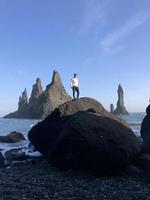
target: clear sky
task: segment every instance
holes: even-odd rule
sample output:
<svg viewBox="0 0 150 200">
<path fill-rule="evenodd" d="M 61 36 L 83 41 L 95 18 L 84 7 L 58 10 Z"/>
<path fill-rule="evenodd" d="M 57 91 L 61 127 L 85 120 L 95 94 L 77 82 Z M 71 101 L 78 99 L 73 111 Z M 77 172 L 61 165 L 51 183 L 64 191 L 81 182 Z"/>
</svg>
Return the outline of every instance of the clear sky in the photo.
<svg viewBox="0 0 150 200">
<path fill-rule="evenodd" d="M 44 88 L 51 80 L 52 73 L 54 69 L 58 70 L 67 91 L 71 96 L 70 81 L 73 73 L 77 72 L 80 83 L 80 88 L 81 96 L 87 96 L 95 98 L 101 102 L 107 110 L 111 102 L 116 106 L 118 85 L 120 82 L 124 90 L 125 100 L 125 104 L 129 112 L 144 111 L 150 97 L 150 0 L 0 0 L 0 115 L 2 115 L 17 110 L 18 98 L 26 86 L 29 95 L 30 95 L 32 86 L 35 81 L 36 77 L 40 77 Z"/>
</svg>

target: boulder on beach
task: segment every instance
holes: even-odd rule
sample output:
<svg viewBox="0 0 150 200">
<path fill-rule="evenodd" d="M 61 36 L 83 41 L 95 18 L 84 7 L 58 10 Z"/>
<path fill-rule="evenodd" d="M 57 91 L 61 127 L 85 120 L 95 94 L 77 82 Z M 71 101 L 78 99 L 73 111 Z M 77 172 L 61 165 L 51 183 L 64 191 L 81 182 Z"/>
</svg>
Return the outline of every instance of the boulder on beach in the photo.
<svg viewBox="0 0 150 200">
<path fill-rule="evenodd" d="M 150 154 L 146 154 L 142 153 L 138 155 L 134 161 L 134 165 L 137 167 L 142 170 L 150 173 Z"/>
<path fill-rule="evenodd" d="M 0 153 L 0 167 L 5 167 L 5 159 L 1 151 Z"/>
<path fill-rule="evenodd" d="M 37 150 L 47 157 L 50 163 L 57 167 L 65 169 L 75 168 L 80 169 L 88 169 L 93 171 L 99 174 L 115 174 L 117 173 L 127 166 L 134 157 L 134 156 L 140 152 L 140 144 L 138 140 L 132 131 L 124 121 L 118 117 L 106 111 L 102 105 L 97 101 L 93 99 L 89 98 L 83 98 L 76 100 L 67 102 L 61 105 L 56 109 L 44 120 L 40 122 L 31 129 L 28 134 L 29 140 L 33 143 Z"/>
<path fill-rule="evenodd" d="M 15 149 L 11 149 L 7 151 L 6 151 L 4 155 L 5 155 L 5 162 L 6 166 L 11 166 L 12 162 L 15 161 L 22 161 L 27 159 L 27 158 L 24 151 L 21 151 L 24 149 L 20 148 L 13 148 Z"/>
<path fill-rule="evenodd" d="M 141 131 L 141 136 L 143 140 L 142 149 L 143 152 L 146 153 L 150 153 L 150 104 L 146 109 L 146 115 L 143 120 L 141 125 L 141 129 L 140 133 Z"/>
<path fill-rule="evenodd" d="M 21 133 L 14 131 L 5 136 L 0 136 L 0 142 L 9 143 L 15 143 L 19 142 L 23 140 L 25 140 L 25 138 L 22 133 Z"/>
</svg>

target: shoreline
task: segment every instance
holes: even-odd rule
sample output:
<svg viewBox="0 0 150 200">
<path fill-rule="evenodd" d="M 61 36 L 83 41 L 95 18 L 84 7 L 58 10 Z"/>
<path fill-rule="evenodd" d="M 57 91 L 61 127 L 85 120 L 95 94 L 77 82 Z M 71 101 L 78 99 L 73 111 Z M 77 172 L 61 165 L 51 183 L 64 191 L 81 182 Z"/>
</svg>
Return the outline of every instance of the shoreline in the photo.
<svg viewBox="0 0 150 200">
<path fill-rule="evenodd" d="M 85 172 L 74 171 L 72 170 L 66 171 L 62 171 L 56 168 L 52 167 L 48 164 L 46 160 L 37 163 L 31 164 L 26 163 L 24 164 L 14 166 L 8 169 L 4 169 L 0 168 L 0 174 L 1 178 L 0 187 L 0 195 L 2 200 L 13 200 L 17 199 L 28 200 L 47 200 L 52 199 L 67 200 L 71 200 L 75 199 L 80 200 L 85 199 L 89 200 L 94 199 L 112 200 L 123 199 L 138 199 L 143 200 L 147 199 L 150 195 L 150 177 L 143 173 L 142 175 L 136 177 L 132 177 L 124 173 L 119 176 L 113 177 L 96 177 Z"/>
</svg>

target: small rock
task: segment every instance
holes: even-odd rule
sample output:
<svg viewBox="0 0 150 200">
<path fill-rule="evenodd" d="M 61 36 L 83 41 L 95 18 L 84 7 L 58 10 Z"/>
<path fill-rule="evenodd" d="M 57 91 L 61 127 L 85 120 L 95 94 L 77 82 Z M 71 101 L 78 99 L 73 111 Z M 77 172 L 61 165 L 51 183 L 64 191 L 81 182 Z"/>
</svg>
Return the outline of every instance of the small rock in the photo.
<svg viewBox="0 0 150 200">
<path fill-rule="evenodd" d="M 150 172 L 150 154 L 142 154 L 138 156 L 134 162 L 134 163 L 138 168 L 144 170 L 142 171 Z"/>
<path fill-rule="evenodd" d="M 14 131 L 5 136 L 0 136 L 0 142 L 9 143 L 15 143 L 19 142 L 23 140 L 25 140 L 25 138 L 22 133 L 21 133 Z"/>
<path fill-rule="evenodd" d="M 5 160 L 3 155 L 0 151 L 0 167 L 4 167 L 5 165 Z"/>
</svg>

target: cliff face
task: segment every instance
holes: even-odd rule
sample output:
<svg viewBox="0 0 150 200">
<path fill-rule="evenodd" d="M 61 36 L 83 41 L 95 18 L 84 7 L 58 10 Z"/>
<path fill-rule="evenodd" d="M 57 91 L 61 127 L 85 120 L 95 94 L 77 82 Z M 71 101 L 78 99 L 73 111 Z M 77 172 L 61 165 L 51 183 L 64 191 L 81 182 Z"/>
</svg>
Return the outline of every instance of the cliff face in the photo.
<svg viewBox="0 0 150 200">
<path fill-rule="evenodd" d="M 49 114 L 57 107 L 61 104 L 67 101 L 71 100 L 71 98 L 67 93 L 63 85 L 60 77 L 58 72 L 54 71 L 53 73 L 52 82 L 48 85 L 46 87 L 45 91 L 42 90 L 41 80 L 38 78 L 36 79 L 36 83 L 34 84 L 32 89 L 31 96 L 28 101 L 27 93 L 26 88 L 22 94 L 23 95 L 19 97 L 18 110 L 5 116 L 4 118 L 29 118 L 38 119 L 46 117 Z"/>
<path fill-rule="evenodd" d="M 117 107 L 114 112 L 114 114 L 118 114 L 116 115 L 123 114 L 128 115 L 129 114 L 124 105 L 124 95 L 123 90 L 120 84 L 119 83 L 118 90 L 118 96 Z"/>
</svg>

